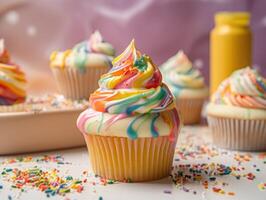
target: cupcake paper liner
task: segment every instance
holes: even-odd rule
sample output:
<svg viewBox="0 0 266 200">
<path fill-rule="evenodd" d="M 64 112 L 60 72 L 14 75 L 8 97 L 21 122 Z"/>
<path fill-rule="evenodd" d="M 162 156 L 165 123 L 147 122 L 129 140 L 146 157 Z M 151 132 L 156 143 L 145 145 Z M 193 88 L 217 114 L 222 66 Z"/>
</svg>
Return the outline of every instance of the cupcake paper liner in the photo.
<svg viewBox="0 0 266 200">
<path fill-rule="evenodd" d="M 208 116 L 208 123 L 211 129 L 213 138 L 213 143 L 219 147 L 233 150 L 252 151 L 257 151 L 266 150 L 266 120 L 261 119 L 253 119 L 249 120 L 245 119 L 238 119 L 219 117 L 212 116 Z"/>
<path fill-rule="evenodd" d="M 170 174 L 174 153 L 176 141 L 170 141 L 168 136 L 163 136 L 156 138 L 140 138 L 133 140 L 122 137 L 116 137 L 93 135 L 85 135 L 87 145 L 93 170 L 96 174 L 104 178 L 122 181 L 126 181 L 137 182 L 155 180 L 168 176 Z"/>
<path fill-rule="evenodd" d="M 205 99 L 201 98 L 203 99 L 195 98 L 197 99 L 187 99 L 183 98 L 185 99 L 176 99 L 176 101 L 177 109 L 178 109 L 182 120 L 185 125 L 194 124 L 196 124 L 200 123 L 201 119 L 201 113 L 202 109 Z"/>
<path fill-rule="evenodd" d="M 63 94 L 66 98 L 69 98 L 74 100 L 83 99 L 88 99 L 91 93 L 95 91 L 98 87 L 98 81 L 100 78 L 100 76 L 108 71 L 108 67 L 93 67 L 87 68 L 85 72 L 80 72 L 78 69 L 74 68 L 67 68 L 67 67 L 63 69 L 61 68 L 52 68 L 52 71 L 54 75 L 59 92 Z"/>
</svg>

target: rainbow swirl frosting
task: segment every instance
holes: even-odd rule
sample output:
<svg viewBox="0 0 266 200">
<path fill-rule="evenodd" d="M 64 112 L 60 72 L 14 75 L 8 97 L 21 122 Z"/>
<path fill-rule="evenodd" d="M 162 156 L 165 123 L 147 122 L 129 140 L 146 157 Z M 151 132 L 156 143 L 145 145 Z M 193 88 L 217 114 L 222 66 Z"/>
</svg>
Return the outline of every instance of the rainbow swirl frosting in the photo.
<svg viewBox="0 0 266 200">
<path fill-rule="evenodd" d="M 236 71 L 227 79 L 222 82 L 215 93 L 213 95 L 211 99 L 211 103 L 218 104 L 234 106 L 245 108 L 258 109 L 266 109 L 266 79 L 261 76 L 256 70 L 246 67 L 248 68 L 241 69 Z"/>
<path fill-rule="evenodd" d="M 3 41 L 0 41 L 0 105 L 11 105 L 24 102 L 26 97 L 26 93 L 25 88 L 26 83 L 25 74 L 20 70 L 18 66 L 14 64 L 10 61 L 10 57 L 8 52 L 4 47 Z"/>
<path fill-rule="evenodd" d="M 96 134 L 115 136 L 128 137 L 132 139 L 139 137 L 156 137 L 164 135 L 170 136 L 170 138 L 175 138 L 180 124 L 179 117 L 174 104 L 172 95 L 167 86 L 162 83 L 161 73 L 148 56 L 142 54 L 136 50 L 134 40 L 133 40 L 122 54 L 113 60 L 113 68 L 107 73 L 103 75 L 99 81 L 100 88 L 93 93 L 90 97 L 90 108 L 85 111 L 80 115 L 77 123 L 79 128 L 83 133 Z"/>
<path fill-rule="evenodd" d="M 141 53 L 136 50 L 133 40 L 124 52 L 113 61 L 113 68 L 108 73 L 103 75 L 99 81 L 100 89 L 91 95 L 90 99 L 91 107 L 96 110 L 102 112 L 106 112 L 114 114 L 123 113 L 130 114 L 151 112 L 149 113 L 160 112 L 173 107 L 173 98 L 167 87 L 162 82 L 161 74 L 157 67 L 154 66 L 151 60 L 148 56 L 139 54 Z"/>
<path fill-rule="evenodd" d="M 191 93 L 199 93 L 200 90 L 202 96 L 207 96 L 208 94 L 208 90 L 206 86 L 205 87 L 204 79 L 200 72 L 200 71 L 193 67 L 192 63 L 190 61 L 187 57 L 183 52 L 184 51 L 179 51 L 177 54 L 167 60 L 160 68 L 162 72 L 164 81 L 168 85 L 170 89 L 176 97 L 180 97 L 188 92 Z"/>
<path fill-rule="evenodd" d="M 104 41 L 101 35 L 98 31 L 95 31 L 88 40 L 82 42 L 74 46 L 73 49 L 70 49 L 63 52 L 53 52 L 50 57 L 50 67 L 57 67 L 61 68 L 70 67 L 76 68 L 83 72 L 85 71 L 87 67 L 111 67 L 112 63 L 111 62 L 115 54 L 115 50 L 111 44 Z"/>
</svg>

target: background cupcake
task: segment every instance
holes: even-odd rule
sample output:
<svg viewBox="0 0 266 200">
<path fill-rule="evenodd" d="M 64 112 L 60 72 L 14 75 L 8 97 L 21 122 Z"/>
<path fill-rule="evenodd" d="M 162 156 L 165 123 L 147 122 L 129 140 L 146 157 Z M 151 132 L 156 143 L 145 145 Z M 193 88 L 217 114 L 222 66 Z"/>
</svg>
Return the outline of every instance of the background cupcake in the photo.
<svg viewBox="0 0 266 200">
<path fill-rule="evenodd" d="M 113 61 L 113 68 L 107 73 L 103 75 L 99 81 L 100 88 L 93 93 L 90 98 L 90 107 L 79 116 L 77 123 L 79 129 L 83 132 L 88 148 L 93 169 L 96 174 L 106 178 L 118 180 L 143 181 L 158 179 L 169 175 L 171 169 L 176 142 L 180 126 L 179 117 L 173 99 L 173 97 L 167 86 L 162 83 L 161 73 L 148 56 L 143 55 L 135 49 L 134 41 L 132 41 L 125 51 Z"/>
<path fill-rule="evenodd" d="M 115 51 L 111 44 L 104 41 L 98 30 L 91 35 L 89 40 L 80 43 L 76 45 L 73 49 L 62 52 L 53 52 L 50 58 L 50 65 L 55 78 L 60 93 L 62 93 L 65 97 L 73 99 L 79 99 L 88 98 L 91 92 L 93 92 L 97 87 L 97 81 L 103 73 L 105 73 L 111 68 L 112 64 L 111 62 L 115 53 Z"/>
<path fill-rule="evenodd" d="M 21 105 L 19 104 L 24 102 L 26 98 L 26 91 L 25 89 L 26 85 L 26 81 L 25 74 L 20 70 L 19 66 L 15 64 L 10 60 L 10 56 L 8 51 L 5 49 L 3 40 L 0 40 L 0 112 L 17 111 Z"/>
<path fill-rule="evenodd" d="M 213 94 L 211 101 L 207 107 L 208 122 L 212 132 L 214 145 L 215 144 L 220 147 L 225 148 L 239 150 L 266 150 L 266 80 L 253 69 L 247 67 L 247 68 L 242 69 L 235 72 L 227 79 L 222 82 L 215 93 Z"/>
<path fill-rule="evenodd" d="M 208 96 L 208 89 L 204 83 L 204 79 L 199 70 L 193 68 L 192 64 L 187 57 L 181 50 L 176 55 L 167 60 L 160 68 L 162 72 L 163 77 L 163 81 L 167 84 L 169 88 L 175 96 L 176 100 L 177 107 L 180 112 L 181 117 L 185 125 L 186 124 L 192 124 L 199 123 L 201 118 L 201 113 L 204 101 Z"/>
</svg>

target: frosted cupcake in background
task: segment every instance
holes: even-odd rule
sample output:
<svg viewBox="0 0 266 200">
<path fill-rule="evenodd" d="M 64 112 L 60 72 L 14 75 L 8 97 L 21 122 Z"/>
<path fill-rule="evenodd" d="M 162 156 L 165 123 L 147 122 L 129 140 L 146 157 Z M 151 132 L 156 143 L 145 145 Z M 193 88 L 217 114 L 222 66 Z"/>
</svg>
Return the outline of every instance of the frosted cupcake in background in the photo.
<svg viewBox="0 0 266 200">
<path fill-rule="evenodd" d="M 266 150 L 266 80 L 255 70 L 248 67 L 243 69 L 236 71 L 227 79 L 222 82 L 215 93 L 213 94 L 210 102 L 207 107 L 208 122 L 212 132 L 214 144 L 220 147 L 237 150 L 252 150 L 256 151 L 261 150 Z"/>
<path fill-rule="evenodd" d="M 20 105 L 25 101 L 26 97 L 26 81 L 25 74 L 21 71 L 19 66 L 15 64 L 10 60 L 10 56 L 8 51 L 5 49 L 4 42 L 3 40 L 0 40 L 0 112 L 7 112 L 16 111 L 20 109 Z"/>
<path fill-rule="evenodd" d="M 165 84 L 162 83 L 162 77 L 158 68 L 154 65 L 149 57 L 140 53 L 135 47 L 133 40 L 123 53 L 113 60 L 113 68 L 107 73 L 102 76 L 99 81 L 100 88 L 90 95 L 90 107 L 80 115 L 77 121 L 77 126 L 84 135 L 89 152 L 93 170 L 98 175 L 105 178 L 123 181 L 127 180 L 135 182 L 140 181 L 146 181 L 158 179 L 168 176 L 171 169 L 176 142 L 180 127 L 179 117 L 174 103 L 172 94 Z"/>
<path fill-rule="evenodd" d="M 203 77 L 198 69 L 194 68 L 192 64 L 187 57 L 181 50 L 176 55 L 167 60 L 160 68 L 163 76 L 163 81 L 167 84 L 169 88 L 172 92 L 176 99 L 177 108 L 180 112 L 181 118 L 185 124 L 195 124 L 200 122 L 201 118 L 201 113 L 204 102 L 208 96 L 208 89 L 205 84 Z"/>
<path fill-rule="evenodd" d="M 112 59 L 115 54 L 115 50 L 111 44 L 104 41 L 100 33 L 96 30 L 89 39 L 74 46 L 74 48 L 63 52 L 52 52 L 50 59 L 50 65 L 53 73 L 60 93 L 62 93 L 66 98 L 77 99 L 87 99 L 91 93 L 97 88 L 97 82 L 101 75 L 107 72 L 112 66 Z"/>
</svg>

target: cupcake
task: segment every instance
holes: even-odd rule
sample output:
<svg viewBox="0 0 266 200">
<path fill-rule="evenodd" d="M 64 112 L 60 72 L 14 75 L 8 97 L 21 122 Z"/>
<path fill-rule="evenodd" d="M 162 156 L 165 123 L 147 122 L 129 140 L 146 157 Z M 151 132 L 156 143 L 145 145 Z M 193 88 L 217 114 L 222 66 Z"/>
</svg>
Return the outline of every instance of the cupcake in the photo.
<svg viewBox="0 0 266 200">
<path fill-rule="evenodd" d="M 25 89 L 26 83 L 25 74 L 20 70 L 19 66 L 15 64 L 10 60 L 10 56 L 8 51 L 5 49 L 3 40 L 0 40 L 0 112 L 16 111 L 25 100 L 26 96 L 26 92 Z"/>
<path fill-rule="evenodd" d="M 111 68 L 113 56 L 115 55 L 115 51 L 111 44 L 104 41 L 100 33 L 96 30 L 91 36 L 89 40 L 80 43 L 76 45 L 73 49 L 62 52 L 52 52 L 50 59 L 50 66 L 54 75 L 59 92 L 63 94 L 66 98 L 75 99 L 73 100 L 82 99 L 87 99 L 91 93 L 97 88 L 97 81 L 101 75 L 105 73 Z"/>
<path fill-rule="evenodd" d="M 227 79 L 222 82 L 215 93 L 213 94 L 210 102 L 207 107 L 208 123 L 212 132 L 214 144 L 222 148 L 237 150 L 253 151 L 266 150 L 266 80 L 255 70 L 248 67 L 243 69 L 236 71 Z"/>
<path fill-rule="evenodd" d="M 204 83 L 204 79 L 199 70 L 195 69 L 192 64 L 187 57 L 181 50 L 176 55 L 167 60 L 160 68 L 162 72 L 163 77 L 163 81 L 167 84 L 169 88 L 172 92 L 176 99 L 177 108 L 180 112 L 181 118 L 184 124 L 195 124 L 200 122 L 201 118 L 201 113 L 203 105 L 205 100 L 208 96 L 208 89 Z"/>
<path fill-rule="evenodd" d="M 113 68 L 107 73 L 101 76 L 99 83 L 99 89 L 94 92 L 90 97 L 90 107 L 80 115 L 77 121 L 77 126 L 84 135 L 87 145 L 93 170 L 95 174 L 105 178 L 121 181 L 129 180 L 135 182 L 159 179 L 169 175 L 171 169 L 176 142 L 180 127 L 179 116 L 174 103 L 172 94 L 165 84 L 163 84 L 161 74 L 158 68 L 152 63 L 151 58 L 137 51 L 133 40 L 123 53 L 113 60 Z"/>
</svg>

